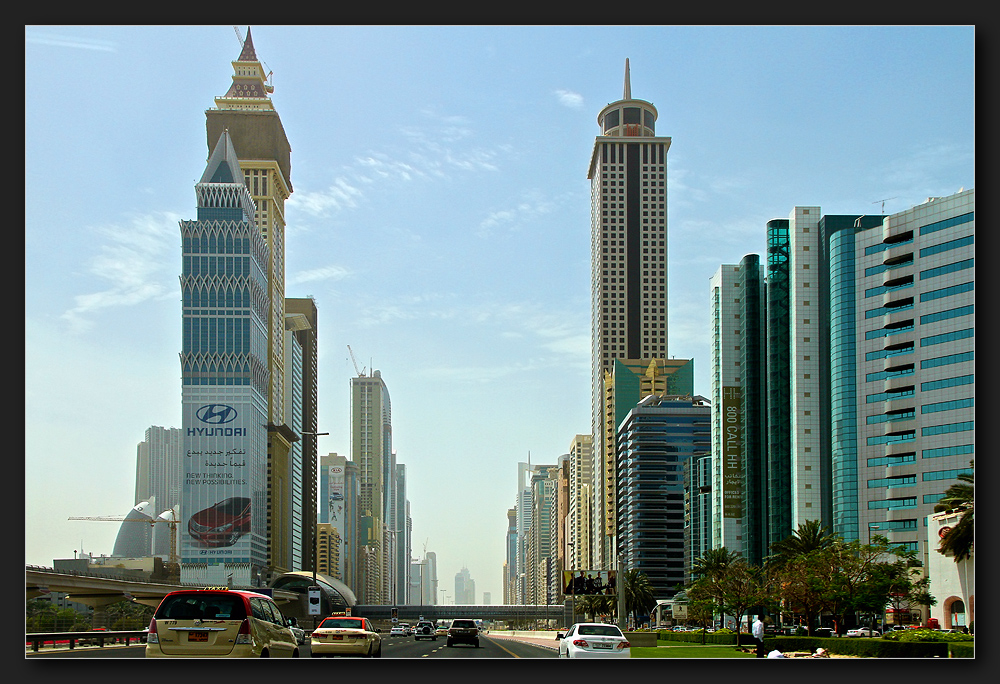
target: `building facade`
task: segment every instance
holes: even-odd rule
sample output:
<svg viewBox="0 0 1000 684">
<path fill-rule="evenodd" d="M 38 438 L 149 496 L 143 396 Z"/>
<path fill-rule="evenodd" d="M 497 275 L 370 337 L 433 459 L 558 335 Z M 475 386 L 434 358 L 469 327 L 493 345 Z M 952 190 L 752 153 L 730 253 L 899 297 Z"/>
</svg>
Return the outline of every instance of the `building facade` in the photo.
<svg viewBox="0 0 1000 684">
<path fill-rule="evenodd" d="M 970 463 L 975 457 L 975 189 L 929 200 L 909 210 L 886 217 L 880 228 L 857 233 L 855 274 L 857 279 L 857 397 L 858 455 L 857 464 L 858 534 L 864 539 L 874 532 L 888 537 L 891 542 L 916 551 L 925 564 L 933 553 L 925 527 L 935 505 L 958 474 L 972 471 Z"/>
<path fill-rule="evenodd" d="M 246 187 L 229 132 L 221 133 L 196 189 L 198 219 L 180 222 L 182 261 L 181 285 L 183 320 L 181 361 L 184 470 L 180 511 L 181 580 L 184 584 L 258 586 L 268 573 L 267 490 L 268 463 L 267 394 L 270 385 L 267 358 L 267 281 L 268 245 L 255 224 L 256 207 Z M 227 533 L 217 532 L 224 525 Z"/>
<path fill-rule="evenodd" d="M 638 570 L 646 575 L 656 597 L 670 597 L 686 580 L 684 532 L 685 517 L 683 467 L 686 460 L 699 458 L 711 454 L 711 408 L 703 397 L 677 397 L 649 395 L 630 410 L 618 427 L 618 532 L 622 567 L 626 570 Z"/>
<path fill-rule="evenodd" d="M 656 108 L 649 102 L 632 98 L 628 63 L 626 59 L 623 97 L 607 105 L 598 115 L 599 134 L 595 140 L 587 176 L 591 183 L 592 435 L 594 450 L 600 463 L 595 469 L 594 518 L 593 560 L 602 570 L 616 567 L 614 536 L 617 530 L 613 520 L 614 482 L 611 477 L 614 449 L 609 447 L 605 421 L 605 382 L 612 370 L 614 359 L 667 358 L 667 155 L 671 139 L 655 135 Z"/>
<path fill-rule="evenodd" d="M 299 520 L 300 538 L 298 545 L 302 553 L 293 561 L 302 569 L 312 569 L 315 561 L 315 536 L 319 503 L 317 499 L 318 445 L 318 312 L 315 301 L 311 298 L 290 298 L 285 300 L 286 327 L 293 338 L 287 342 L 286 346 L 294 344 L 300 351 L 300 364 L 298 386 L 298 413 L 299 437 L 297 454 L 298 468 L 301 474 L 294 483 L 299 501 L 299 511 L 294 517 Z"/>
</svg>

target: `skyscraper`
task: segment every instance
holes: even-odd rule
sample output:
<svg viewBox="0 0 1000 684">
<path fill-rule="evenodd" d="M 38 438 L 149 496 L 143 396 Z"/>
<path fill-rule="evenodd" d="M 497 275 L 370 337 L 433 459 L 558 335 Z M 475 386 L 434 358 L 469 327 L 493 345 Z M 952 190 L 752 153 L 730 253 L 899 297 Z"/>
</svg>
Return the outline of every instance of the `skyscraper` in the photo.
<svg viewBox="0 0 1000 684">
<path fill-rule="evenodd" d="M 597 116 L 601 133 L 596 137 L 588 171 L 591 188 L 592 377 L 592 432 L 595 455 L 607 460 L 604 418 L 605 381 L 615 359 L 667 358 L 667 154 L 672 139 L 655 135 L 656 108 L 649 102 L 632 98 L 629 65 L 626 59 L 623 98 L 607 105 Z M 594 560 L 602 569 L 614 567 L 614 526 L 602 525 L 608 515 L 607 483 L 603 480 L 608 464 L 603 468 L 594 469 L 601 495 L 595 494 L 595 519 L 603 522 L 595 535 Z"/>
<path fill-rule="evenodd" d="M 215 108 L 206 111 L 207 138 L 210 149 L 223 131 L 227 131 L 239 156 L 240 174 L 255 203 L 255 224 L 268 248 L 263 266 L 266 286 L 266 348 L 265 357 L 268 369 L 266 394 L 267 410 L 265 423 L 268 427 L 268 470 L 266 514 L 271 533 L 267 538 L 268 547 L 267 574 L 292 570 L 293 560 L 284 531 L 290 529 L 287 518 L 294 517 L 295 503 L 291 483 L 278 484 L 274 477 L 289 470 L 293 445 L 300 431 L 291 425 L 291 413 L 285 406 L 285 345 L 286 341 L 284 284 L 285 262 L 285 202 L 292 192 L 289 143 L 280 119 L 268 95 L 273 91 L 269 76 L 257 56 L 249 26 L 240 54 L 233 63 L 232 83 L 225 94 L 215 98 Z"/>
<path fill-rule="evenodd" d="M 285 299 L 286 328 L 293 339 L 287 342 L 285 347 L 292 346 L 292 342 L 301 349 L 301 367 L 298 402 L 300 406 L 298 425 L 301 432 L 301 440 L 297 442 L 300 477 L 293 484 L 299 493 L 300 508 L 296 518 L 301 520 L 301 557 L 293 560 L 297 569 L 313 569 L 315 549 L 315 533 L 317 518 L 317 479 L 318 458 L 317 439 L 318 417 L 318 314 L 315 302 L 312 298 Z"/>
<path fill-rule="evenodd" d="M 183 255 L 181 280 L 183 319 L 181 362 L 184 469 L 180 511 L 181 581 L 186 584 L 250 586 L 258 584 L 268 568 L 267 504 L 267 390 L 269 386 L 266 327 L 268 312 L 266 270 L 268 247 L 255 222 L 255 204 L 246 188 L 231 137 L 225 130 L 216 143 L 201 180 L 196 186 L 198 220 L 180 222 Z"/>
<path fill-rule="evenodd" d="M 388 599 L 384 585 L 386 563 L 385 548 L 385 531 L 390 523 L 386 503 L 387 489 L 391 492 L 390 472 L 392 455 L 391 403 L 388 390 L 379 370 L 372 370 L 370 375 L 364 374 L 351 378 L 351 459 L 358 465 L 360 472 L 359 514 L 361 523 L 356 560 L 366 569 L 363 589 L 357 592 L 362 604 L 377 605 Z"/>
</svg>

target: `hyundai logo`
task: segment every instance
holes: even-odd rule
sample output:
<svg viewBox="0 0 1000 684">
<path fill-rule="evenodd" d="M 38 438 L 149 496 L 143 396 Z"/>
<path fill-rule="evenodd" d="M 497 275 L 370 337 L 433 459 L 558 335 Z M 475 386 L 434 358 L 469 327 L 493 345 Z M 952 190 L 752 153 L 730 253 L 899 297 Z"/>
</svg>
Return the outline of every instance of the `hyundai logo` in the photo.
<svg viewBox="0 0 1000 684">
<path fill-rule="evenodd" d="M 224 424 L 233 421 L 237 416 L 237 411 L 230 406 L 218 404 L 204 405 L 197 411 L 196 415 L 199 420 L 205 423 L 214 424 Z"/>
</svg>

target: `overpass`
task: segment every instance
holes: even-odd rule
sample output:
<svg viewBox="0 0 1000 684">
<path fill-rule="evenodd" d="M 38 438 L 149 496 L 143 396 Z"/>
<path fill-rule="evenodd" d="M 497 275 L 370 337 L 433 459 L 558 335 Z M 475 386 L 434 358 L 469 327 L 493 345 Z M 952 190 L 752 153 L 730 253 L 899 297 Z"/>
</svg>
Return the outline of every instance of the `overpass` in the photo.
<svg viewBox="0 0 1000 684">
<path fill-rule="evenodd" d="M 187 587 L 178 583 L 147 581 L 126 575 L 112 576 L 34 566 L 25 566 L 25 596 L 27 600 L 51 592 L 66 593 L 69 600 L 91 606 L 94 610 L 94 626 L 107 626 L 106 606 L 129 600 L 156 608 L 166 593 Z M 399 621 L 414 623 L 421 615 L 430 620 L 461 618 L 492 620 L 519 620 L 551 619 L 568 626 L 573 623 L 571 605 L 567 604 L 540 605 L 395 605 Z M 294 591 L 262 589 L 264 593 L 269 593 L 287 616 L 307 616 L 307 611 L 302 593 Z M 387 621 L 391 619 L 393 605 L 351 605 L 351 614 Z M 262 588 L 234 587 L 258 591 Z"/>
</svg>

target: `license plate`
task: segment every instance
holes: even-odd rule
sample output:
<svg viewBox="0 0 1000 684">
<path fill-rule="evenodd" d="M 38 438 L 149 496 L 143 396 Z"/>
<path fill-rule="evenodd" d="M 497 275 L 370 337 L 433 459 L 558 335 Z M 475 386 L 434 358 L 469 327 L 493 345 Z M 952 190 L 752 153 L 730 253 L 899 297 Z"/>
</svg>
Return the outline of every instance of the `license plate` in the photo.
<svg viewBox="0 0 1000 684">
<path fill-rule="evenodd" d="M 208 632 L 188 632 L 188 642 L 208 642 Z"/>
<path fill-rule="evenodd" d="M 611 649 L 613 644 L 608 643 L 598 642 L 594 642 L 592 646 L 596 649 Z"/>
<path fill-rule="evenodd" d="M 344 635 L 332 635 L 331 634 L 330 639 L 334 641 L 339 641 L 344 639 Z"/>
</svg>

